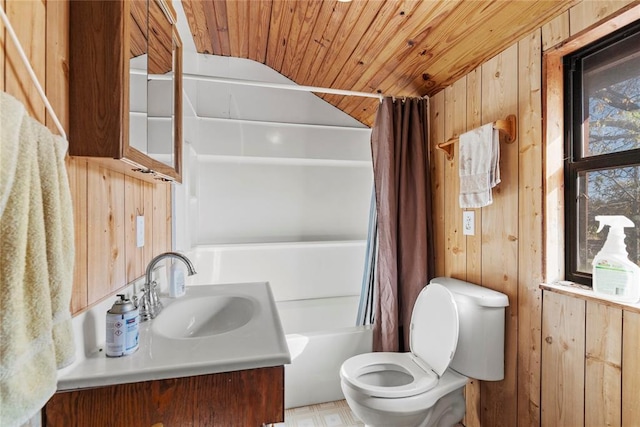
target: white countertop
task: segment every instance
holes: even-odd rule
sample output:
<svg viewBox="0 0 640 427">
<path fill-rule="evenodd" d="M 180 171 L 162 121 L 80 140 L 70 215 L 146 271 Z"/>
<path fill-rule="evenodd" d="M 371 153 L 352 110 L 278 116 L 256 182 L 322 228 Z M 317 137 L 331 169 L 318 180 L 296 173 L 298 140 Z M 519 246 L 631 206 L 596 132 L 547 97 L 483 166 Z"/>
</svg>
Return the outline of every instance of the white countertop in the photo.
<svg viewBox="0 0 640 427">
<path fill-rule="evenodd" d="M 162 299 L 165 308 L 175 302 L 185 298 L 195 298 L 206 295 L 207 288 L 215 287 L 216 295 L 237 295 L 247 297 L 257 302 L 257 309 L 255 315 L 248 323 L 237 329 L 222 334 L 199 338 L 168 338 L 152 330 L 154 320 L 140 323 L 140 348 L 132 355 L 114 358 L 106 356 L 102 346 L 59 374 L 58 391 L 146 381 L 234 371 L 283 365 L 291 362 L 289 351 L 270 287 L 267 282 L 252 283 L 198 286 L 187 287 L 186 295 L 177 299 Z"/>
</svg>

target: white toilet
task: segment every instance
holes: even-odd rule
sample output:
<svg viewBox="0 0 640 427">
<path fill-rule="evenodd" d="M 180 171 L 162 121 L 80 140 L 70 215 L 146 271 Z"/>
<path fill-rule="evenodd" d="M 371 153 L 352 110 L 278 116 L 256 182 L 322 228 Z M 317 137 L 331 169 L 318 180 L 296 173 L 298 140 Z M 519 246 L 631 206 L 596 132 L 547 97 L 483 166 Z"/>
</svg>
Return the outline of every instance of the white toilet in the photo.
<svg viewBox="0 0 640 427">
<path fill-rule="evenodd" d="M 433 279 L 419 294 L 413 309 L 410 330 L 410 353 L 377 352 L 357 355 L 345 361 L 340 370 L 341 386 L 346 399 L 354 414 L 368 426 L 410 427 L 452 426 L 462 420 L 465 412 L 463 390 L 469 378 L 494 381 L 502 380 L 504 376 L 504 337 L 505 307 L 509 305 L 507 295 L 456 279 L 442 277 Z"/>
</svg>

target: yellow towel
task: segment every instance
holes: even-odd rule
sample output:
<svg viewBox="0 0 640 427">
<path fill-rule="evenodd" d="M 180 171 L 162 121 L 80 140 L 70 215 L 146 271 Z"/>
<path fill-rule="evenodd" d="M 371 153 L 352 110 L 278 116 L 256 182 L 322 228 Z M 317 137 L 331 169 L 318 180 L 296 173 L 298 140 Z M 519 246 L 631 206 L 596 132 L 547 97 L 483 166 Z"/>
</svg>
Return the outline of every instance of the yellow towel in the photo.
<svg viewBox="0 0 640 427">
<path fill-rule="evenodd" d="M 0 426 L 21 425 L 33 416 L 46 402 L 56 390 L 56 368 L 72 363 L 74 350 L 69 310 L 72 282 L 73 258 L 73 221 L 71 213 L 70 194 L 64 163 L 66 141 L 53 135 L 41 124 L 27 116 L 23 105 L 6 93 L 0 92 L 0 153 L 2 169 L 0 173 L 0 288 L 3 294 L 0 303 Z M 15 158 L 15 168 L 5 168 L 6 155 Z"/>
</svg>

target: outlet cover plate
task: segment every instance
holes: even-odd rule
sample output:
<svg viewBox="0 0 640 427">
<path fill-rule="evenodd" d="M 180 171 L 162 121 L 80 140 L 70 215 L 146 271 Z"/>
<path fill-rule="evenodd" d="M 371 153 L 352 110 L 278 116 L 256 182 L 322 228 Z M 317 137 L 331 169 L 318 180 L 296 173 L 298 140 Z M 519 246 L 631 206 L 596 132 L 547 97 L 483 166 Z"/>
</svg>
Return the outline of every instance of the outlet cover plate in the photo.
<svg viewBox="0 0 640 427">
<path fill-rule="evenodd" d="M 475 233 L 475 212 L 473 211 L 463 211 L 463 234 L 466 235 L 474 235 Z"/>
<path fill-rule="evenodd" d="M 136 218 L 136 237 L 137 247 L 139 248 L 144 246 L 145 240 L 145 235 L 144 216 L 140 215 L 139 214 Z"/>
</svg>

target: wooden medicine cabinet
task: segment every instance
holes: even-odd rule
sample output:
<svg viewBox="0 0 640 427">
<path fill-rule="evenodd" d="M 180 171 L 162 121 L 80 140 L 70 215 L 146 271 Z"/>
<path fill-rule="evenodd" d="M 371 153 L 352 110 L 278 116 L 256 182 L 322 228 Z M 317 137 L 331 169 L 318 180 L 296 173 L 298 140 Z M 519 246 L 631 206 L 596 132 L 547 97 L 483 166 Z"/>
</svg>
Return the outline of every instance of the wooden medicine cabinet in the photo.
<svg viewBox="0 0 640 427">
<path fill-rule="evenodd" d="M 181 182 L 182 122 L 182 101 L 181 42 L 175 26 L 175 12 L 170 3 L 163 0 L 108 0 L 104 1 L 70 1 L 70 110 L 69 155 L 74 156 L 91 157 L 107 164 L 109 168 L 148 181 L 160 180 Z"/>
</svg>

